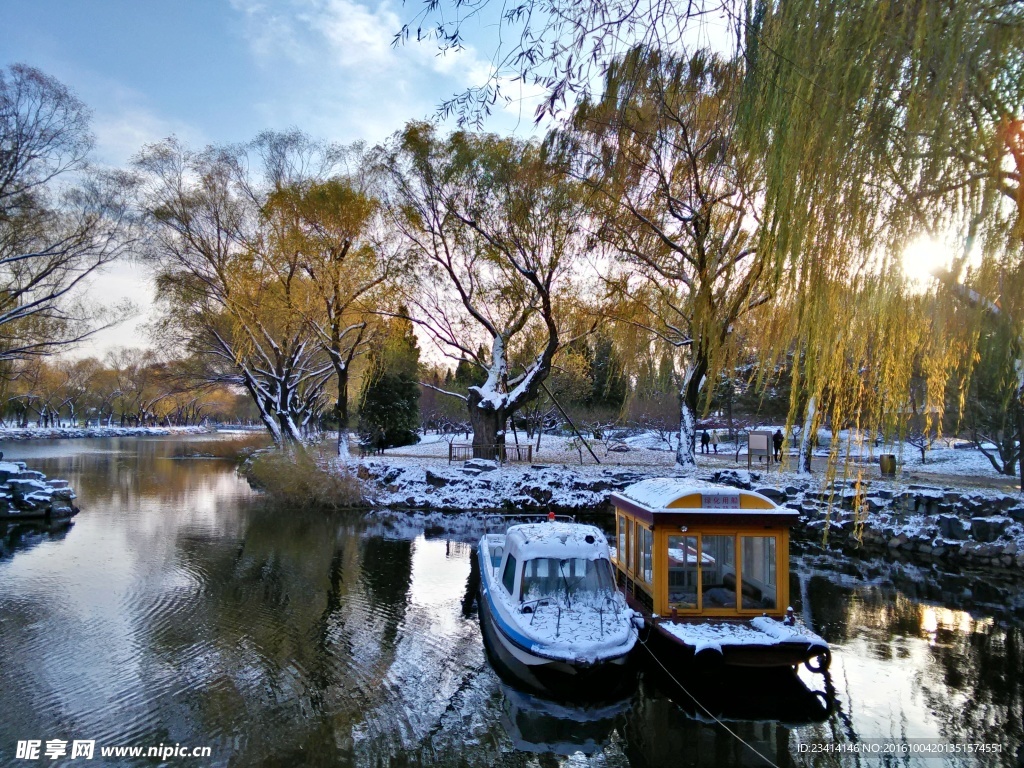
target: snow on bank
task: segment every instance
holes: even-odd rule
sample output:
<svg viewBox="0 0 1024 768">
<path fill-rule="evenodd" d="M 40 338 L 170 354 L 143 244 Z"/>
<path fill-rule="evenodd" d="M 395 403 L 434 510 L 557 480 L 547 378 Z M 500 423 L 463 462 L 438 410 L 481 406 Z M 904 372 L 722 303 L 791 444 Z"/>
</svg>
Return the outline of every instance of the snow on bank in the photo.
<svg viewBox="0 0 1024 768">
<path fill-rule="evenodd" d="M 414 462 L 364 461 L 357 467 L 360 478 L 371 483 L 371 502 L 382 507 L 460 511 L 471 510 L 505 510 L 590 509 L 605 504 L 609 491 L 620 489 L 643 478 L 637 472 L 591 465 L 571 468 L 547 465 L 506 465 L 499 468 L 493 461 L 473 460 L 462 465 L 442 466 L 423 466 Z"/>
<path fill-rule="evenodd" d="M 110 426 L 88 427 L 44 427 L 31 426 L 25 427 L 0 427 L 0 441 L 11 441 L 41 439 L 61 439 L 160 436 L 180 434 L 203 434 L 211 432 L 212 428 L 197 426 L 163 427 L 120 427 Z"/>
</svg>

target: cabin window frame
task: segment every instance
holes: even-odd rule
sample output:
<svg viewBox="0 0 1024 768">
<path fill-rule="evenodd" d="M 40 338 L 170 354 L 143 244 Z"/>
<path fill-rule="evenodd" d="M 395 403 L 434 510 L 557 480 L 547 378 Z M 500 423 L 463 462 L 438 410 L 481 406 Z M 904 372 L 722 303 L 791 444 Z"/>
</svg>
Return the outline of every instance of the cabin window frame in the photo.
<svg viewBox="0 0 1024 768">
<path fill-rule="evenodd" d="M 782 589 L 789 580 L 782 577 L 785 568 L 788 575 L 788 562 L 784 567 L 780 562 L 784 549 L 788 553 L 788 539 L 783 528 L 763 528 L 745 527 L 741 529 L 723 529 L 719 526 L 710 526 L 706 529 L 694 528 L 684 531 L 674 528 L 664 528 L 655 537 L 654 550 L 662 555 L 658 564 L 664 563 L 663 571 L 654 573 L 656 584 L 652 585 L 664 612 L 681 615 L 724 616 L 754 616 L 766 613 L 777 613 L 783 602 Z M 755 607 L 742 608 L 742 593 L 744 556 L 741 550 L 743 537 L 774 538 L 775 560 L 773 568 L 775 576 L 776 608 Z M 736 582 L 736 607 L 724 607 L 706 608 L 704 604 L 704 570 L 700 555 L 704 552 L 704 536 L 725 536 L 733 538 L 733 564 Z M 668 560 L 669 538 L 675 536 L 697 538 L 697 599 L 695 608 L 672 607 L 669 600 Z"/>
</svg>

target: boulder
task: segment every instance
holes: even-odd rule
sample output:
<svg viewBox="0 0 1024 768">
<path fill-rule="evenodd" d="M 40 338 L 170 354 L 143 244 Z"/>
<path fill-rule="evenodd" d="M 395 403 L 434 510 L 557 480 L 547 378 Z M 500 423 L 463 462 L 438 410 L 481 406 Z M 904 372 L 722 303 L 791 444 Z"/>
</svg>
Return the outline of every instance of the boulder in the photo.
<svg viewBox="0 0 1024 768">
<path fill-rule="evenodd" d="M 988 543 L 996 541 L 1009 526 L 1011 522 L 1010 518 L 1002 517 L 973 517 L 971 520 L 971 533 L 976 542 Z"/>
<path fill-rule="evenodd" d="M 781 490 L 771 487 L 765 486 L 756 488 L 755 492 L 768 498 L 779 505 L 787 501 L 787 494 Z"/>
<path fill-rule="evenodd" d="M 954 515 L 940 514 L 937 519 L 938 527 L 941 536 L 946 539 L 951 540 L 966 540 L 968 528 L 960 518 Z"/>
<path fill-rule="evenodd" d="M 463 465 L 463 469 L 475 469 L 481 472 L 486 472 L 493 471 L 498 469 L 498 463 L 493 460 L 474 458 L 466 461 Z"/>
<path fill-rule="evenodd" d="M 428 485 L 434 488 L 439 488 L 447 485 L 451 482 L 450 478 L 438 474 L 429 469 L 427 469 L 425 473 L 425 480 Z"/>
<path fill-rule="evenodd" d="M 626 443 L 622 442 L 617 442 L 610 445 L 607 450 L 610 452 L 622 453 L 629 452 L 631 449 Z"/>
</svg>

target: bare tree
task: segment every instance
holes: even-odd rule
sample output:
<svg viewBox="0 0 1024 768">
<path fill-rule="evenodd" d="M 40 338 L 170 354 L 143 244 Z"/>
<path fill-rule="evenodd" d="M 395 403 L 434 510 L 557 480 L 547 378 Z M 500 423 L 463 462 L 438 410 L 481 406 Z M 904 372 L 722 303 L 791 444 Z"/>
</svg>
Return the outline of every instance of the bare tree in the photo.
<svg viewBox="0 0 1024 768">
<path fill-rule="evenodd" d="M 131 242 L 129 195 L 131 177 L 119 172 L 98 172 L 90 168 L 86 159 L 92 147 L 88 109 L 62 84 L 30 66 L 14 65 L 0 73 L 0 359 L 22 359 L 52 353 L 83 340 L 131 312 L 128 306 L 103 309 L 88 305 L 80 294 L 84 281 L 98 269 L 119 257 Z"/>
</svg>

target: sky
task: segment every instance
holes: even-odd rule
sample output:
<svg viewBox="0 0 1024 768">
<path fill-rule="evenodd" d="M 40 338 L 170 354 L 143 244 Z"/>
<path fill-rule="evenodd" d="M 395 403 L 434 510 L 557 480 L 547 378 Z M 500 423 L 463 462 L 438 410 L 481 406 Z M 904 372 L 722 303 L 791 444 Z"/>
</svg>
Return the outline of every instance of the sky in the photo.
<svg viewBox="0 0 1024 768">
<path fill-rule="evenodd" d="M 297 127 L 316 137 L 344 142 L 380 142 L 411 119 L 434 117 L 441 101 L 470 86 L 484 83 L 491 69 L 489 59 L 472 47 L 442 57 L 432 43 L 392 46 L 392 37 L 420 6 L 419 0 L 362 3 L 351 0 L 66 0 L 2 0 L 4 29 L 0 37 L 0 67 L 19 62 L 35 66 L 66 84 L 93 110 L 94 161 L 121 167 L 144 145 L 173 135 L 193 146 L 247 141 L 263 131 Z M 154 296 L 146 273 L 138 266 L 118 264 L 92 281 L 91 296 L 112 304 L 129 297 L 143 310 L 136 319 L 101 334 L 78 354 L 101 354 L 115 346 L 139 346 L 147 343 L 143 327 Z M 486 127 L 489 131 L 530 133 L 537 91 L 526 89 L 515 103 L 502 107 Z M 482 22 L 468 25 L 466 33 L 481 45 L 493 39 L 492 30 Z"/>
</svg>

